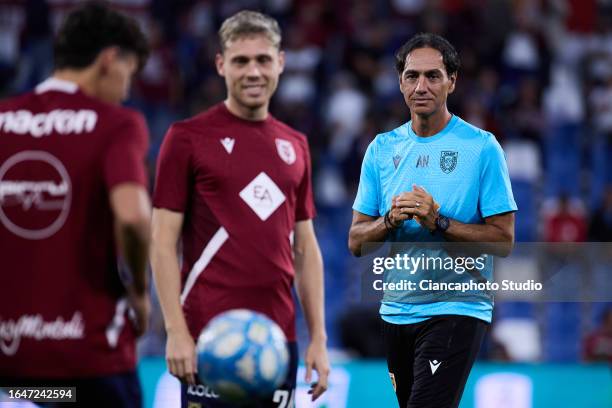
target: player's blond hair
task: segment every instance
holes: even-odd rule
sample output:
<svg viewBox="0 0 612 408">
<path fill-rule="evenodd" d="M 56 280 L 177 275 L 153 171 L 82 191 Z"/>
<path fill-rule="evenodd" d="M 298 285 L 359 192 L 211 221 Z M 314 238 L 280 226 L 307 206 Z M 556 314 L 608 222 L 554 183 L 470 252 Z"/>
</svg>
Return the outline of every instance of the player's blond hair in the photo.
<svg viewBox="0 0 612 408">
<path fill-rule="evenodd" d="M 243 10 L 233 15 L 225 20 L 218 32 L 221 44 L 222 53 L 226 48 L 228 43 L 242 37 L 246 37 L 256 35 L 265 35 L 277 49 L 280 49 L 281 37 L 281 30 L 276 20 L 268 15 L 253 11 Z"/>
</svg>

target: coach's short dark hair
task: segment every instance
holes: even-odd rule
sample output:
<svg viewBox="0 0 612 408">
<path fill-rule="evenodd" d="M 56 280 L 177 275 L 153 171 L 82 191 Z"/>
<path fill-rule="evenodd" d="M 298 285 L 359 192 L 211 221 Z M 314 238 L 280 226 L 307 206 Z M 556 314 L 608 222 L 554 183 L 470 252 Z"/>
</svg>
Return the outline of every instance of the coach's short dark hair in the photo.
<svg viewBox="0 0 612 408">
<path fill-rule="evenodd" d="M 90 2 L 70 13 L 63 23 L 56 37 L 54 45 L 54 64 L 56 69 L 67 68 L 84 68 L 93 63 L 100 52 L 106 47 L 117 46 L 121 51 L 133 53 L 137 56 L 140 68 L 144 65 L 149 53 L 149 49 L 147 41 L 137 22 L 133 19 L 113 10 L 101 2 Z"/>
<path fill-rule="evenodd" d="M 396 68 L 399 75 L 404 71 L 406 58 L 414 49 L 425 48 L 432 48 L 438 50 L 442 55 L 445 68 L 449 76 L 455 73 L 457 73 L 460 67 L 460 60 L 457 52 L 451 43 L 441 36 L 431 33 L 420 33 L 414 36 L 403 45 L 401 47 L 396 54 Z"/>
</svg>

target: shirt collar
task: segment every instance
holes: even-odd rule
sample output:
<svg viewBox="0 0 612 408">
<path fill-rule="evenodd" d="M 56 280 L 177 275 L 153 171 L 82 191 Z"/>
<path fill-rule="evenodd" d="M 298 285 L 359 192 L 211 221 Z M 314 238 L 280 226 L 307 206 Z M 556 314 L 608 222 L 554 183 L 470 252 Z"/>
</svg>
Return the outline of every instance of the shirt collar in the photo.
<svg viewBox="0 0 612 408">
<path fill-rule="evenodd" d="M 35 91 L 36 94 L 39 94 L 50 91 L 56 91 L 73 94 L 78 91 L 78 85 L 73 82 L 52 77 L 51 77 L 36 86 Z"/>
</svg>

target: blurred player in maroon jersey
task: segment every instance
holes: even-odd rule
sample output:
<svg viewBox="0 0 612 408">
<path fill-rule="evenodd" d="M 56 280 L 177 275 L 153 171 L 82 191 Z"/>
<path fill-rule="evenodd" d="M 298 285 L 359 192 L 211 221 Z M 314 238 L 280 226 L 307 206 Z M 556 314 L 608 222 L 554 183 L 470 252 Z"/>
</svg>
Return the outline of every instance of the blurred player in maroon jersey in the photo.
<svg viewBox="0 0 612 408">
<path fill-rule="evenodd" d="M 311 185 L 310 155 L 306 137 L 272 117 L 268 111 L 270 99 L 276 89 L 284 64 L 284 56 L 280 49 L 281 36 L 277 21 L 256 12 L 242 11 L 226 20 L 220 29 L 221 53 L 216 56 L 217 72 L 226 79 L 227 95 L 225 101 L 190 119 L 174 124 L 168 131 L 160 152 L 154 198 L 152 245 L 152 266 L 168 334 L 166 358 L 170 372 L 182 380 L 182 406 L 192 403 L 208 407 L 225 407 L 211 390 L 195 382 L 196 362 L 194 340 L 208 321 L 220 312 L 236 308 L 246 308 L 264 313 L 278 323 L 288 338 L 291 357 L 290 375 L 282 388 L 276 391 L 272 399 L 254 406 L 293 407 L 298 355 L 295 334 L 295 314 L 292 289 L 294 278 L 310 333 L 310 343 L 306 352 L 306 381 L 310 382 L 313 367 L 320 377 L 311 390 L 314 400 L 326 390 L 329 369 L 324 322 L 322 261 L 311 220 L 315 214 Z M 183 263 L 180 271 L 177 250 L 178 238 L 182 238 Z"/>
<path fill-rule="evenodd" d="M 134 21 L 99 4 L 88 4 L 70 14 L 59 31 L 55 46 L 55 70 L 53 76 L 36 87 L 35 91 L 0 103 L 0 280 L 0 386 L 76 386 L 77 406 L 134 407 L 141 405 L 141 392 L 135 369 L 135 338 L 145 330 L 150 308 L 145 274 L 150 230 L 150 202 L 147 194 L 144 160 L 149 138 L 142 115 L 118 105 L 127 95 L 132 75 L 144 63 L 148 53 L 146 40 Z M 118 272 L 117 251 L 130 269 L 130 282 L 126 290 Z"/>
</svg>

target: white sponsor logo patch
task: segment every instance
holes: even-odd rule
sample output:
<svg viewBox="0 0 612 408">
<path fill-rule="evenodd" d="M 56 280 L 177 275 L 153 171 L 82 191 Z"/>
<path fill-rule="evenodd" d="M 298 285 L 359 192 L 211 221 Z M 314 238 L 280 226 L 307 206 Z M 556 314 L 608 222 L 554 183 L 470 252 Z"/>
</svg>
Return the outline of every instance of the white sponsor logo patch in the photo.
<svg viewBox="0 0 612 408">
<path fill-rule="evenodd" d="M 273 181 L 265 172 L 262 172 L 249 183 L 239 194 L 246 203 L 259 217 L 263 221 L 267 220 L 270 216 L 286 199 L 283 193 Z"/>
<path fill-rule="evenodd" d="M 38 341 L 47 340 L 84 339 L 84 324 L 81 312 L 76 312 L 68 322 L 61 317 L 51 321 L 44 321 L 40 314 L 32 315 L 24 315 L 15 320 L 12 319 L 4 320 L 0 317 L 0 350 L 6 355 L 14 355 L 18 349 L 22 338 L 31 338 Z"/>
<path fill-rule="evenodd" d="M 72 196 L 71 181 L 67 171 L 61 161 L 49 153 L 40 151 L 23 151 L 12 156 L 0 166 L 0 222 L 9 230 L 21 238 L 34 240 L 47 238 L 53 235 L 64 225 L 70 209 Z"/>
<path fill-rule="evenodd" d="M 293 164 L 296 160 L 296 153 L 292 143 L 286 140 L 277 138 L 275 140 L 278 153 L 282 160 L 289 165 Z"/>
<path fill-rule="evenodd" d="M 432 375 L 435 374 L 435 373 L 441 364 L 443 362 L 438 362 L 437 360 L 433 360 L 433 361 L 430 360 L 429 362 L 432 373 Z"/>
<path fill-rule="evenodd" d="M 97 113 L 92 110 L 82 109 L 84 110 L 57 109 L 49 112 L 37 113 L 35 114 L 27 110 L 8 111 L 0 112 L 0 130 L 6 133 L 23 134 L 28 134 L 36 138 L 49 135 L 53 133 L 64 134 L 77 134 L 94 131 L 97 121 Z"/>
</svg>

